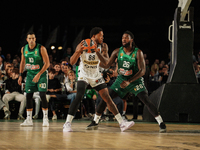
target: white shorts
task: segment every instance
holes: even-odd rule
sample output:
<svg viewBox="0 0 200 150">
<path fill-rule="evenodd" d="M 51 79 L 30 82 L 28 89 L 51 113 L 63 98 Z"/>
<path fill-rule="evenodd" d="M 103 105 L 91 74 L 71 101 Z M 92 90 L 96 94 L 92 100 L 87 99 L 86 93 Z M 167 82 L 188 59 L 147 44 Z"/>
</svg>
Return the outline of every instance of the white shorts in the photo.
<svg viewBox="0 0 200 150">
<path fill-rule="evenodd" d="M 92 88 L 104 83 L 105 83 L 105 81 L 103 77 L 101 76 L 100 76 L 97 78 L 91 78 L 83 76 L 79 76 L 78 79 L 78 81 L 84 81 L 89 84 L 90 84 L 90 85 Z"/>
</svg>

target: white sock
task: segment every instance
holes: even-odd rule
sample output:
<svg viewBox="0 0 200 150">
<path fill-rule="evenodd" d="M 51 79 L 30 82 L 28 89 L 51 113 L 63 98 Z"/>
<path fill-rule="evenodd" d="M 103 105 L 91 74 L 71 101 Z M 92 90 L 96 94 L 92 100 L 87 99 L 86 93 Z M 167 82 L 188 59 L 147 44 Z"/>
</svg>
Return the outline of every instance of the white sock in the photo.
<svg viewBox="0 0 200 150">
<path fill-rule="evenodd" d="M 117 120 L 120 125 L 123 121 L 123 119 L 120 113 L 119 112 L 116 116 L 115 114 L 115 117 Z"/>
<path fill-rule="evenodd" d="M 32 111 L 27 111 L 27 118 L 28 120 L 32 120 Z"/>
<path fill-rule="evenodd" d="M 156 117 L 155 118 L 159 125 L 161 125 L 159 124 L 163 122 L 163 121 L 161 116 L 160 115 Z"/>
<path fill-rule="evenodd" d="M 66 122 L 67 122 L 71 123 L 74 117 L 74 116 L 68 114 L 67 117 Z"/>
<path fill-rule="evenodd" d="M 48 109 L 46 110 L 42 110 L 43 112 L 43 119 L 46 118 L 48 118 Z"/>
<path fill-rule="evenodd" d="M 125 112 L 124 110 L 122 115 L 125 115 L 126 114 L 126 110 Z"/>
<path fill-rule="evenodd" d="M 102 116 L 99 116 L 95 114 L 94 119 L 95 123 L 98 124 L 101 117 Z"/>
</svg>

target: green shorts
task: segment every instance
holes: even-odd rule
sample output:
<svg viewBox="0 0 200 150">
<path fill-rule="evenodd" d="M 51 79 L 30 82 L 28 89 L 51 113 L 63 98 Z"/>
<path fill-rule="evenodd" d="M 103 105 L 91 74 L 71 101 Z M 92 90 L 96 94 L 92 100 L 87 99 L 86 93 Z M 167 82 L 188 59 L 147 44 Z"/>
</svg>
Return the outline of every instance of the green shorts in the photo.
<svg viewBox="0 0 200 150">
<path fill-rule="evenodd" d="M 128 92 L 135 94 L 133 95 L 137 96 L 137 94 L 145 90 L 146 90 L 146 88 L 144 84 L 144 80 L 143 77 L 142 77 L 135 81 L 131 83 L 125 88 L 121 88 L 120 85 L 123 82 L 121 81 L 127 80 L 127 78 L 121 75 L 117 77 L 117 78 L 110 88 L 116 92 L 120 98 L 124 98 L 125 97 L 127 93 L 130 93 Z"/>
<path fill-rule="evenodd" d="M 26 93 L 33 93 L 38 91 L 41 92 L 47 92 L 48 84 L 47 85 L 48 81 L 48 75 L 46 71 L 40 76 L 40 77 L 39 81 L 36 83 L 32 81 L 35 76 L 35 74 L 33 74 L 27 73 L 26 81 L 25 85 L 25 89 Z"/>
</svg>

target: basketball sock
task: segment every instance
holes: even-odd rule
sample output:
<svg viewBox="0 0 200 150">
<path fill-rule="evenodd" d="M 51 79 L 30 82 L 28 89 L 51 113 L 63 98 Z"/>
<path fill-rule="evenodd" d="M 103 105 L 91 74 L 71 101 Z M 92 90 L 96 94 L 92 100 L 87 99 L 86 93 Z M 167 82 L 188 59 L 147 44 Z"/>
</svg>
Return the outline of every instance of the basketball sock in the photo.
<svg viewBox="0 0 200 150">
<path fill-rule="evenodd" d="M 46 118 L 48 118 L 48 109 L 46 110 L 42 110 L 43 112 L 43 119 Z"/>
<path fill-rule="evenodd" d="M 123 119 L 120 113 L 119 112 L 116 116 L 115 114 L 115 117 L 119 124 L 121 124 L 123 121 Z"/>
<path fill-rule="evenodd" d="M 71 123 L 74 117 L 74 116 L 68 114 L 67 117 L 66 122 L 67 122 Z"/>
<path fill-rule="evenodd" d="M 155 118 L 159 125 L 161 125 L 159 124 L 163 122 L 163 121 L 161 116 L 160 115 L 156 117 Z"/>
<path fill-rule="evenodd" d="M 94 119 L 95 123 L 98 124 L 101 117 L 102 116 L 99 116 L 95 114 Z"/>
<path fill-rule="evenodd" d="M 32 119 L 32 111 L 27 111 L 27 119 L 30 120 Z"/>
<path fill-rule="evenodd" d="M 125 112 L 124 110 L 122 115 L 125 115 L 126 114 L 126 110 Z"/>
</svg>

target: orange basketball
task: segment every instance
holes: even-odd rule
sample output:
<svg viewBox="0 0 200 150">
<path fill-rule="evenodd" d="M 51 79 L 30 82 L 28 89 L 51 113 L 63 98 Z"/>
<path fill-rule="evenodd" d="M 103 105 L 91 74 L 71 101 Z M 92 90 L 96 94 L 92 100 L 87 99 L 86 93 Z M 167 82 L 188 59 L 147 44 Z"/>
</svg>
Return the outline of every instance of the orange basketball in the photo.
<svg viewBox="0 0 200 150">
<path fill-rule="evenodd" d="M 93 53 L 96 47 L 96 45 L 95 45 L 93 40 L 89 39 L 85 39 L 84 42 L 83 46 L 85 47 L 82 49 L 88 53 Z"/>
</svg>

